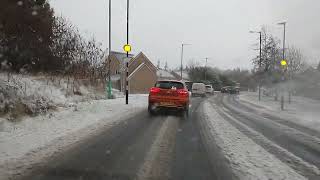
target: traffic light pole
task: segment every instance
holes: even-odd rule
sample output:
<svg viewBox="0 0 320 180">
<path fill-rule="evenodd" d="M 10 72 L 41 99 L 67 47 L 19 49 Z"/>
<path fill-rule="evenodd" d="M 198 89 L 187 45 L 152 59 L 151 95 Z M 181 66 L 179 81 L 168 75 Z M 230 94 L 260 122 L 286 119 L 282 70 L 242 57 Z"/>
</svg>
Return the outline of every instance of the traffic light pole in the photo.
<svg viewBox="0 0 320 180">
<path fill-rule="evenodd" d="M 127 58 L 126 67 L 126 97 L 125 100 L 127 105 L 128 103 L 129 97 L 128 99 L 129 92 L 129 85 L 128 81 L 129 73 L 129 52 L 126 53 Z M 127 0 L 127 46 L 129 43 L 129 0 Z"/>
</svg>

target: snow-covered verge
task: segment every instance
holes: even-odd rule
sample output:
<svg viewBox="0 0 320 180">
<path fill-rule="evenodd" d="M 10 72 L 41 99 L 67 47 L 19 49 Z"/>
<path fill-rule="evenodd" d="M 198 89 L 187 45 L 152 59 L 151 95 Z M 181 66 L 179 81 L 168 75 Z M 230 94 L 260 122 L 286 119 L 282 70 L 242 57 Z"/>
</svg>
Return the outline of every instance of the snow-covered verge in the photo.
<svg viewBox="0 0 320 180">
<path fill-rule="evenodd" d="M 293 96 L 291 104 L 288 104 L 288 98 L 286 94 L 285 99 L 285 110 L 281 112 L 280 105 L 280 101 L 274 101 L 274 97 L 268 96 L 262 96 L 260 101 L 258 101 L 258 94 L 253 92 L 242 92 L 239 97 L 240 102 L 246 105 L 250 106 L 250 108 L 254 108 L 258 109 L 262 113 L 268 113 L 298 124 L 309 128 L 318 131 L 320 130 L 320 100 L 315 100 L 308 98 L 296 96 Z"/>
<path fill-rule="evenodd" d="M 121 98 L 109 100 L 95 100 L 87 102 L 82 102 L 73 107 L 66 108 L 60 108 L 56 111 L 45 115 L 40 115 L 36 117 L 29 117 L 19 122 L 11 122 L 0 118 L 0 179 L 5 179 L 11 176 L 18 175 L 22 173 L 25 170 L 40 162 L 44 158 L 60 152 L 69 146 L 93 134 L 97 133 L 99 129 L 104 129 L 112 126 L 146 109 L 147 105 L 147 95 L 131 95 L 129 105 L 125 105 L 125 99 Z"/>
<path fill-rule="evenodd" d="M 81 81 L 76 81 L 60 77 L 35 76 L 16 74 L 10 74 L 0 73 L 0 116 L 4 117 L 13 121 L 16 121 L 26 115 L 36 115 L 45 113 L 50 110 L 54 110 L 60 107 L 67 107 L 78 102 L 104 98 L 103 92 L 96 91 L 93 86 L 87 85 L 88 86 L 83 85 Z"/>
<path fill-rule="evenodd" d="M 213 141 L 217 143 L 222 152 L 228 160 L 233 171 L 236 176 L 240 179 L 248 180 L 251 179 L 261 179 L 265 180 L 274 179 L 289 179 L 287 180 L 299 179 L 301 180 L 305 178 L 289 167 L 252 140 L 243 134 L 236 128 L 234 127 L 228 122 L 222 118 L 209 102 L 205 101 L 203 105 L 204 120 L 210 130 L 210 134 Z"/>
</svg>

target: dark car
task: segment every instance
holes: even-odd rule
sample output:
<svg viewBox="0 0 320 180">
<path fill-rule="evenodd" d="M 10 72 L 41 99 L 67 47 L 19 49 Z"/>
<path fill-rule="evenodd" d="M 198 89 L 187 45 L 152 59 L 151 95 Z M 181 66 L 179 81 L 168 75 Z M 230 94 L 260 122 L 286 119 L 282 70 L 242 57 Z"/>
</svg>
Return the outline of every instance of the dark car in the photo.
<svg viewBox="0 0 320 180">
<path fill-rule="evenodd" d="M 186 86 L 189 92 L 190 91 L 191 93 L 192 89 L 192 86 L 193 82 L 189 81 L 185 81 Z"/>
<path fill-rule="evenodd" d="M 229 93 L 230 87 L 231 86 L 226 86 L 221 88 L 221 93 Z"/>
<path fill-rule="evenodd" d="M 238 91 L 236 87 L 230 86 L 228 92 L 228 93 L 233 94 L 237 94 Z"/>
</svg>

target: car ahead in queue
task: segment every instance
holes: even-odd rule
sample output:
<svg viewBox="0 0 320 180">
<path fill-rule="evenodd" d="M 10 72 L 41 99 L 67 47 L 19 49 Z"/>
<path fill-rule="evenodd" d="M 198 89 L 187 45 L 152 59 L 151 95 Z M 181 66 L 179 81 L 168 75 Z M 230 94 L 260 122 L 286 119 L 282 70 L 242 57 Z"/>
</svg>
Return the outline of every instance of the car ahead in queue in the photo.
<svg viewBox="0 0 320 180">
<path fill-rule="evenodd" d="M 212 86 L 213 85 L 205 85 L 206 91 L 207 94 L 212 95 L 214 94 L 214 90 Z"/>
<path fill-rule="evenodd" d="M 192 88 L 192 96 L 200 96 L 205 97 L 206 95 L 206 88 L 204 83 L 193 83 Z"/>
<path fill-rule="evenodd" d="M 153 115 L 161 109 L 170 109 L 179 110 L 185 112 L 187 116 L 188 115 L 189 107 L 189 93 L 187 88 L 184 82 L 180 81 L 172 80 L 162 80 L 156 82 L 155 86 L 150 89 L 149 95 L 148 112 L 152 115 Z"/>
<path fill-rule="evenodd" d="M 193 91 L 192 90 L 192 88 L 193 82 L 189 81 L 185 81 L 186 86 L 189 92 Z"/>
<path fill-rule="evenodd" d="M 239 88 L 232 86 L 226 86 L 221 88 L 221 93 L 238 94 L 239 94 L 240 90 Z"/>
<path fill-rule="evenodd" d="M 221 93 L 229 93 L 230 89 L 230 86 L 226 86 L 221 88 Z"/>
</svg>

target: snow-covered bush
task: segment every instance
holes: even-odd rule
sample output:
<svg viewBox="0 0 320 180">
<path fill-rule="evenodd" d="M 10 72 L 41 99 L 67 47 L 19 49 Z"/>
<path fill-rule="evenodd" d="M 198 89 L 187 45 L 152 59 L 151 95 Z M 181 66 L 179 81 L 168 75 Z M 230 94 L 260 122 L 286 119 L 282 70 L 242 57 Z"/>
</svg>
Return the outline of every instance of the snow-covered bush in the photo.
<svg viewBox="0 0 320 180">
<path fill-rule="evenodd" d="M 9 114 L 15 118 L 25 114 L 31 115 L 35 115 L 41 113 L 47 112 L 49 109 L 53 109 L 58 105 L 63 105 L 66 100 L 64 96 L 60 91 L 45 85 L 38 81 L 27 79 L 29 78 L 20 78 L 17 76 L 12 76 L 8 82 L 3 76 L 0 76 L 0 114 Z"/>
</svg>

